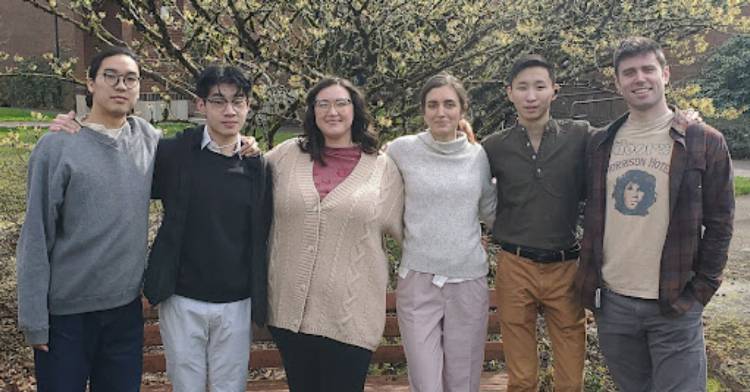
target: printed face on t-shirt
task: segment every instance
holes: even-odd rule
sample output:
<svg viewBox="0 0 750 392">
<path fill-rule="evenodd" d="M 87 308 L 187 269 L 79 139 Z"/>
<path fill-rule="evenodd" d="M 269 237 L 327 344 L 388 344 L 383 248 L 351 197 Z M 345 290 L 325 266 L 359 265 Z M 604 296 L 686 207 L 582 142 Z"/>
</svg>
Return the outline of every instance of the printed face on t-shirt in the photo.
<svg viewBox="0 0 750 392">
<path fill-rule="evenodd" d="M 656 202 L 656 179 L 653 175 L 641 170 L 629 170 L 621 176 L 617 178 L 612 196 L 615 201 L 615 209 L 625 215 L 645 216 L 649 214 L 649 208 Z"/>
</svg>

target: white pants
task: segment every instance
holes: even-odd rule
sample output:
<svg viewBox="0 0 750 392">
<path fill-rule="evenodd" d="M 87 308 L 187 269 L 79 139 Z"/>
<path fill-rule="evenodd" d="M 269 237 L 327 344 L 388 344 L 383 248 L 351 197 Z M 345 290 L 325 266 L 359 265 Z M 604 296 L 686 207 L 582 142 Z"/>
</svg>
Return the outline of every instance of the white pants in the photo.
<svg viewBox="0 0 750 392">
<path fill-rule="evenodd" d="M 166 355 L 167 373 L 175 392 L 205 392 L 207 389 L 212 392 L 237 392 L 246 390 L 248 364 L 252 337 L 251 318 L 251 298 L 229 303 L 210 303 L 173 295 L 159 305 L 159 315 L 160 331 Z"/>
<path fill-rule="evenodd" d="M 412 392 L 475 392 L 479 390 L 487 331 L 489 300 L 486 277 L 455 283 L 446 283 L 442 288 L 433 284 L 433 275 L 410 270 L 406 278 L 399 278 L 397 290 L 397 313 L 400 332 L 406 355 L 409 380 Z"/>
</svg>

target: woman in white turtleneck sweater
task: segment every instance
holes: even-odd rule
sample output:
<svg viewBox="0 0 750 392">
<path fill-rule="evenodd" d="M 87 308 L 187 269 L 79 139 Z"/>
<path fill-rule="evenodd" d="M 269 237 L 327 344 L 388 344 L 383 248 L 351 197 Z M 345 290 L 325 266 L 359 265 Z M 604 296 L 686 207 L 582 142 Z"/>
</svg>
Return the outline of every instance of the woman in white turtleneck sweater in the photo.
<svg viewBox="0 0 750 392">
<path fill-rule="evenodd" d="M 489 268 L 481 241 L 480 219 L 491 227 L 495 217 L 496 191 L 492 183 L 488 159 L 482 147 L 475 143 L 473 132 L 459 132 L 459 124 L 468 110 L 468 96 L 460 80 L 448 74 L 442 73 L 428 79 L 420 95 L 421 106 L 428 131 L 398 138 L 389 145 L 387 152 L 396 163 L 403 177 L 405 189 L 404 238 L 397 293 L 397 313 L 407 359 L 411 391 L 478 391 L 483 362 L 489 304 L 486 277 Z"/>
</svg>

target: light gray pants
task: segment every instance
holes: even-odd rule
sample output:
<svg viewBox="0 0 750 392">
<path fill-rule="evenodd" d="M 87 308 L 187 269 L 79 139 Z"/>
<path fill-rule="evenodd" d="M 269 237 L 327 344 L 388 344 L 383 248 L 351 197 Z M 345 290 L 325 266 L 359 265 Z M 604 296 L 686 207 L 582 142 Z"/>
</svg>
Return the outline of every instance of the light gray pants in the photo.
<svg viewBox="0 0 750 392">
<path fill-rule="evenodd" d="M 614 381 L 622 392 L 694 392 L 706 391 L 707 366 L 702 321 L 703 305 L 697 301 L 687 313 L 677 317 L 666 317 L 661 315 L 657 301 L 626 297 L 604 289 L 601 309 L 595 314 L 601 350 Z"/>
<path fill-rule="evenodd" d="M 166 355 L 167 373 L 175 392 L 237 392 L 246 390 L 249 357 L 252 334 L 251 323 L 251 299 L 227 303 L 210 303 L 173 295 L 159 305 L 159 317 L 160 331 Z"/>
<path fill-rule="evenodd" d="M 485 277 L 458 283 L 447 283 L 441 288 L 432 283 L 433 275 L 414 271 L 410 271 L 404 280 L 399 278 L 397 290 L 397 312 L 400 331 L 407 361 L 409 379 L 412 392 L 478 392 L 484 357 L 484 348 L 486 340 L 489 302 L 487 284 Z"/>
</svg>

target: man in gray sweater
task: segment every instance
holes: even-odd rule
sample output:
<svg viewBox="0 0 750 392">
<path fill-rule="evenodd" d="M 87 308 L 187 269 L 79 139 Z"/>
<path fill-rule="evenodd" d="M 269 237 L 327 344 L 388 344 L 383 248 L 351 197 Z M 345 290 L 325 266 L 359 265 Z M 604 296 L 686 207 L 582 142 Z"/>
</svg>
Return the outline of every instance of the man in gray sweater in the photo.
<svg viewBox="0 0 750 392">
<path fill-rule="evenodd" d="M 154 158 L 159 135 L 146 121 L 135 117 L 128 117 L 139 95 L 140 70 L 133 53 L 123 48 L 111 48 L 96 54 L 89 69 L 87 84 L 91 109 L 88 121 L 78 134 L 50 133 L 41 138 L 30 156 L 26 218 L 17 247 L 17 270 L 19 325 L 28 343 L 33 346 L 38 391 L 84 391 L 88 382 L 92 391 L 135 391 L 139 389 L 142 364 L 143 325 L 140 293 L 146 257 L 148 209 Z"/>
</svg>

